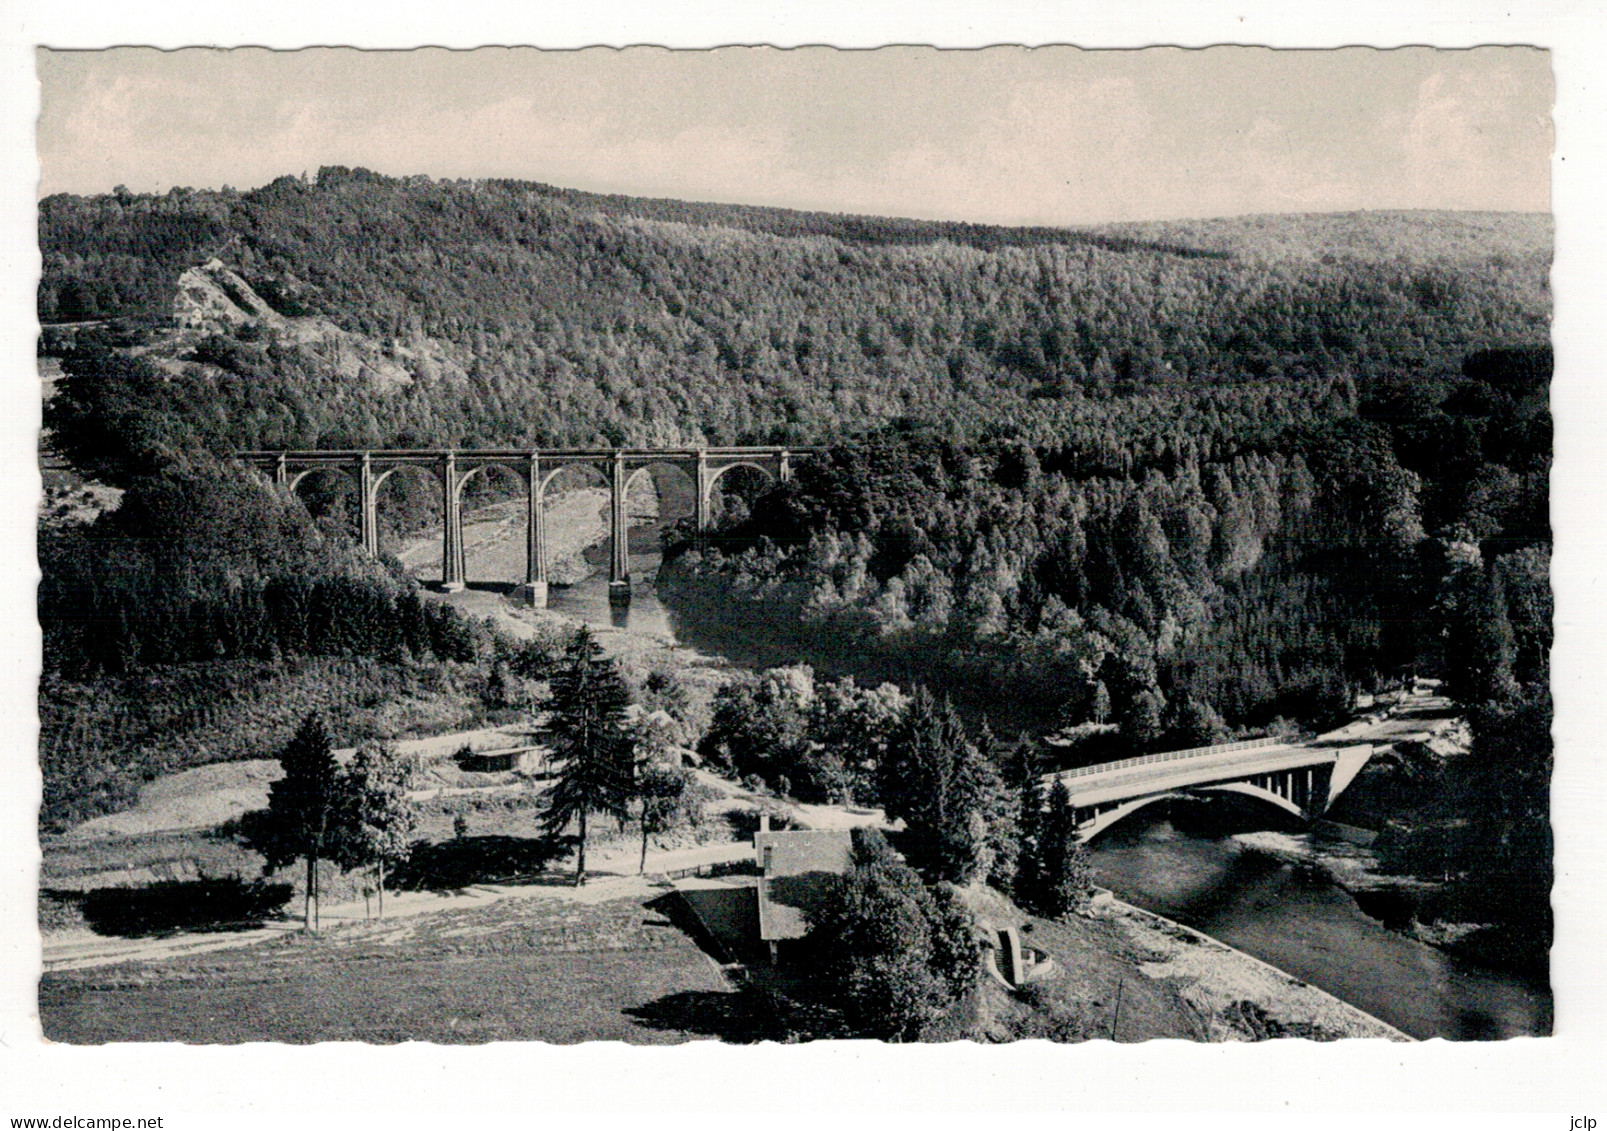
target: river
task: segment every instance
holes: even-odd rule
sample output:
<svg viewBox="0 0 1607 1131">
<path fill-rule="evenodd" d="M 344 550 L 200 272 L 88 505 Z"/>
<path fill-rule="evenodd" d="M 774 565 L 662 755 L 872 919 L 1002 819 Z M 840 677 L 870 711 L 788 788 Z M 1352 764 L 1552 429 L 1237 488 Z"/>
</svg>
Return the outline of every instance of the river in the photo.
<svg viewBox="0 0 1607 1131">
<path fill-rule="evenodd" d="M 1349 1002 L 1415 1037 L 1478 1040 L 1549 1034 L 1553 1018 L 1550 988 L 1513 975 L 1476 968 L 1369 917 L 1333 876 L 1365 863 L 1366 852 L 1312 834 L 1236 836 L 1160 813 L 1148 818 L 1140 814 L 1101 837 L 1090 849 L 1097 881 L 1128 902 L 1185 923 Z M 628 610 L 609 606 L 606 572 L 550 594 L 549 607 L 594 625 L 656 636 L 747 666 L 777 661 L 775 657 L 700 617 L 695 627 L 659 601 L 653 583 L 660 560 L 647 530 L 633 531 L 631 563 L 634 593 Z"/>
<path fill-rule="evenodd" d="M 1512 975 L 1475 968 L 1369 917 L 1330 872 L 1356 864 L 1356 849 L 1312 834 L 1236 837 L 1180 828 L 1164 815 L 1147 818 L 1137 815 L 1096 841 L 1091 851 L 1097 881 L 1128 901 L 1187 924 L 1317 986 L 1420 1039 L 1435 1037 L 1468 1040 L 1549 1034 L 1553 1015 L 1549 988 Z M 1248 842 L 1275 842 L 1274 852 Z"/>
</svg>

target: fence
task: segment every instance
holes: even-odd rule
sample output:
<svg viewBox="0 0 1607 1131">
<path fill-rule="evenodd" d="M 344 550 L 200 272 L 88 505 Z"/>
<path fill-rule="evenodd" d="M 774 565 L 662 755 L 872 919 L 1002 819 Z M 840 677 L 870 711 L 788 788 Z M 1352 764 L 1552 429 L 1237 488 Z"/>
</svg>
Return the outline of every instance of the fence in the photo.
<svg viewBox="0 0 1607 1131">
<path fill-rule="evenodd" d="M 1047 777 L 1065 780 L 1140 766 L 1186 759 L 1211 754 L 1288 745 L 1285 739 L 1271 737 L 1203 747 L 1191 748 L 1093 765 L 1049 775 Z"/>
<path fill-rule="evenodd" d="M 705 877 L 709 878 L 736 875 L 757 875 L 757 867 L 755 861 L 749 857 L 738 860 L 719 861 L 668 871 L 662 874 L 671 880 L 693 877 Z"/>
</svg>

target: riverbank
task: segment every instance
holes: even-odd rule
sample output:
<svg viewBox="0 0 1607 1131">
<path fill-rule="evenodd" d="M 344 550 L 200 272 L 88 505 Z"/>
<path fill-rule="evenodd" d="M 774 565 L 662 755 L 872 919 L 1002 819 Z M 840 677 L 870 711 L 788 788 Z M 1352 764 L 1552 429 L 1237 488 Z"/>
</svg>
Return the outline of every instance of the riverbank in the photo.
<svg viewBox="0 0 1607 1131">
<path fill-rule="evenodd" d="M 1145 978 L 1177 980 L 1180 992 L 1207 1022 L 1209 1041 L 1229 1041 L 1287 1036 L 1321 1040 L 1356 1038 L 1410 1041 L 1414 1038 L 1372 1015 L 1257 958 L 1198 931 L 1102 892 L 1094 901 L 1094 912 L 1119 925 L 1134 945 L 1156 956 L 1138 966 Z"/>
<path fill-rule="evenodd" d="M 1453 884 L 1383 870 L 1377 855 L 1367 848 L 1317 834 L 1293 835 L 1271 831 L 1236 834 L 1234 839 L 1249 851 L 1294 868 L 1315 871 L 1350 897 L 1361 912 L 1390 931 L 1433 948 L 1462 963 L 1543 985 L 1548 979 L 1548 949 L 1538 946 L 1524 926 L 1482 921 L 1471 916 L 1467 895 Z"/>
<path fill-rule="evenodd" d="M 1086 909 L 1056 921 L 1030 916 L 997 891 L 975 884 L 960 895 L 985 929 L 1015 926 L 1023 940 L 1055 963 L 1049 976 L 1012 992 L 994 979 L 984 979 L 977 1017 L 978 1037 L 991 1041 L 1040 1038 L 1063 1042 L 1101 1039 L 1129 1043 L 1155 1039 L 1237 1042 L 1291 1037 L 1322 1041 L 1346 1039 L 1412 1040 L 1408 1035 L 1321 990 L 1203 934 L 1125 902 L 1101 889 Z"/>
</svg>

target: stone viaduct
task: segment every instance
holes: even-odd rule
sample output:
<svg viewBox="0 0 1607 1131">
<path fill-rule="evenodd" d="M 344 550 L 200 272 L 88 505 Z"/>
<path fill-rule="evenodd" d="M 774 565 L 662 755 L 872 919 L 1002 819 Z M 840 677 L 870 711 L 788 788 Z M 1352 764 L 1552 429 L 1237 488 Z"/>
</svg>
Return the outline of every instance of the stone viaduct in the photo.
<svg viewBox="0 0 1607 1131">
<path fill-rule="evenodd" d="M 527 496 L 527 561 L 525 581 L 518 595 L 543 608 L 547 602 L 548 566 L 544 521 L 545 492 L 555 475 L 564 468 L 579 467 L 595 471 L 610 492 L 610 600 L 622 604 L 630 601 L 627 497 L 632 483 L 652 465 L 679 467 L 695 486 L 696 528 L 701 535 L 711 529 L 713 492 L 722 476 L 737 467 L 751 468 L 773 480 L 785 481 L 791 477 L 793 461 L 808 456 L 809 449 L 757 446 L 745 447 L 566 449 L 314 450 L 238 452 L 240 461 L 269 475 L 277 485 L 293 493 L 307 476 L 319 471 L 334 471 L 347 477 L 357 490 L 361 544 L 370 555 L 378 552 L 377 501 L 383 483 L 401 468 L 417 468 L 433 476 L 441 487 L 443 510 L 442 588 L 453 592 L 466 586 L 462 501 L 465 485 L 491 468 L 505 468 L 524 482 Z"/>
</svg>

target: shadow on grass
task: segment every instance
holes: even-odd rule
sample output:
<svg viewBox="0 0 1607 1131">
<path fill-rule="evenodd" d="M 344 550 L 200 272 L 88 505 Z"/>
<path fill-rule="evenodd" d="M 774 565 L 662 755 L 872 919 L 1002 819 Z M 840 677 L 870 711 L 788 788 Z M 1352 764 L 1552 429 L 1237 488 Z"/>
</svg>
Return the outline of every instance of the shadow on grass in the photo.
<svg viewBox="0 0 1607 1131">
<path fill-rule="evenodd" d="M 265 919 L 279 911 L 292 897 L 291 884 L 226 878 L 162 882 L 140 887 L 96 889 L 81 895 L 80 907 L 90 928 L 104 936 L 140 937 L 200 929 L 215 931 L 248 930 L 260 927 Z"/>
<path fill-rule="evenodd" d="M 645 1028 L 743 1044 L 770 1041 L 792 1043 L 822 1039 L 839 1039 L 853 1035 L 844 1028 L 841 1017 L 831 1007 L 780 991 L 761 977 L 734 992 L 682 991 L 622 1011 Z"/>
<path fill-rule="evenodd" d="M 671 994 L 640 1006 L 627 1008 L 623 1012 L 645 1028 L 659 1031 L 685 1033 L 735 1043 L 754 1043 L 766 1040 L 782 1040 L 786 1035 L 774 1016 L 769 1014 L 759 992 L 749 989 L 734 992 L 688 991 Z"/>
<path fill-rule="evenodd" d="M 487 835 L 461 838 L 435 843 L 419 842 L 414 845 L 409 859 L 397 867 L 387 882 L 397 890 L 416 891 L 459 890 L 476 884 L 517 881 L 522 882 L 555 878 L 542 875 L 549 864 L 570 852 L 572 837 L 547 837 L 537 838 Z"/>
<path fill-rule="evenodd" d="M 722 966 L 738 962 L 749 964 L 759 961 L 764 955 L 757 938 L 757 915 L 752 888 L 731 888 L 666 893 L 646 903 L 644 908 L 660 913 L 672 925 L 693 940 L 709 957 Z"/>
</svg>

